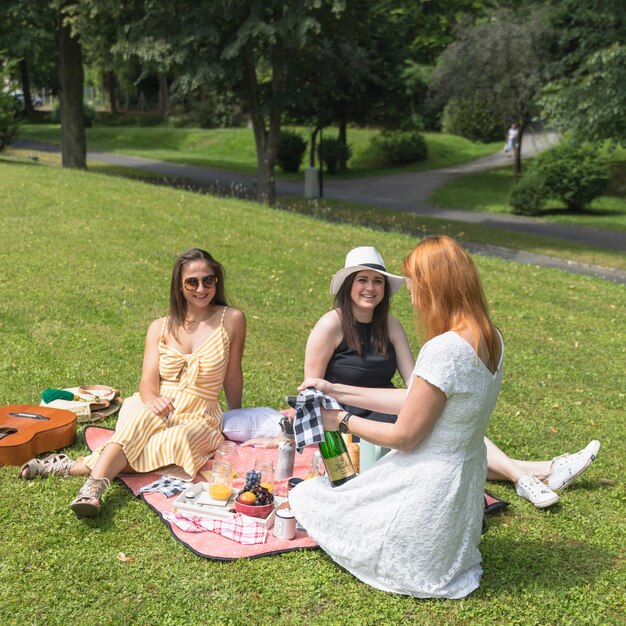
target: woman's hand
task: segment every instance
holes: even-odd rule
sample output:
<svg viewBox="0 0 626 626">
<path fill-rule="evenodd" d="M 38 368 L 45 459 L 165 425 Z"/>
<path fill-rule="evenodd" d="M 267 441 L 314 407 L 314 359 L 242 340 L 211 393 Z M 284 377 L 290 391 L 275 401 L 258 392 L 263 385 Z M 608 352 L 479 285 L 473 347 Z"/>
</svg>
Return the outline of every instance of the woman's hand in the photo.
<svg viewBox="0 0 626 626">
<path fill-rule="evenodd" d="M 279 438 L 278 437 L 274 438 L 254 438 L 246 441 L 241 444 L 241 447 L 246 447 L 269 448 L 277 448 L 279 444 Z"/>
<path fill-rule="evenodd" d="M 325 431 L 337 431 L 339 423 L 345 416 L 346 412 L 342 410 L 324 409 L 326 408 L 321 407 L 321 412 L 323 427 Z"/>
<path fill-rule="evenodd" d="M 150 401 L 145 405 L 155 414 L 163 418 L 167 418 L 169 415 L 175 411 L 175 407 L 169 398 L 161 396 L 157 396 Z"/>
<path fill-rule="evenodd" d="M 306 378 L 303 382 L 298 388 L 299 391 L 302 391 L 308 388 L 312 387 L 328 395 L 332 395 L 331 391 L 332 389 L 332 383 L 320 378 Z"/>
</svg>

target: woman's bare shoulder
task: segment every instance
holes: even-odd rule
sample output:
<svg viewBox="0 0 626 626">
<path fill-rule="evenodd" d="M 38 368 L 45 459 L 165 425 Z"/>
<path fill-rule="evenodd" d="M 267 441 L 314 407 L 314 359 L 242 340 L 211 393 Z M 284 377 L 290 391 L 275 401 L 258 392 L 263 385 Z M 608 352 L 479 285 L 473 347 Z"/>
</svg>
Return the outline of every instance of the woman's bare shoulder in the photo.
<svg viewBox="0 0 626 626">
<path fill-rule="evenodd" d="M 153 334 L 157 331 L 160 335 L 162 329 L 168 318 L 166 317 L 158 318 L 151 323 L 148 328 L 148 334 Z"/>
<path fill-rule="evenodd" d="M 241 334 L 245 335 L 246 329 L 246 321 L 245 314 L 240 309 L 230 306 L 225 310 L 224 317 L 224 325 L 229 335 L 233 338 L 236 334 Z"/>
</svg>

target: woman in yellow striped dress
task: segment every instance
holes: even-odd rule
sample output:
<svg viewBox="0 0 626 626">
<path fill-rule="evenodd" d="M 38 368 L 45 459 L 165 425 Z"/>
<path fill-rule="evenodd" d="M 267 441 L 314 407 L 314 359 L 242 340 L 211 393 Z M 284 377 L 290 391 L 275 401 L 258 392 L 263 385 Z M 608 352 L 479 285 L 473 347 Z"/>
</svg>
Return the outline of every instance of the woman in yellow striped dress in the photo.
<svg viewBox="0 0 626 626">
<path fill-rule="evenodd" d="M 147 332 L 140 388 L 140 394 L 144 407 L 123 423 L 104 447 L 85 458 L 74 462 L 60 454 L 52 461 L 34 460 L 22 466 L 21 478 L 53 474 L 68 476 L 90 474 L 71 506 L 76 515 L 93 517 L 99 514 L 101 496 L 118 473 L 145 472 L 170 468 L 193 478 L 222 440 L 222 415 L 218 395 L 223 387 L 230 410 L 241 407 L 243 380 L 241 364 L 246 332 L 245 317 L 240 310 L 226 305 L 223 267 L 207 252 L 199 249 L 191 249 L 180 255 L 174 267 L 171 284 L 169 317 L 154 320 Z"/>
</svg>

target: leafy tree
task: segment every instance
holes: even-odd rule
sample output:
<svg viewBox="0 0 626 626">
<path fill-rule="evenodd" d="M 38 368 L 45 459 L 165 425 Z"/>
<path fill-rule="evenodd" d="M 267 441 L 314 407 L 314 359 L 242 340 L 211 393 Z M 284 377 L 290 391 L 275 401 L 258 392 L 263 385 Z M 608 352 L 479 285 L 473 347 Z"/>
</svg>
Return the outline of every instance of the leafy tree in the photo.
<svg viewBox="0 0 626 626">
<path fill-rule="evenodd" d="M 446 49 L 433 79 L 433 87 L 439 98 L 446 101 L 451 98 L 496 99 L 502 116 L 500 122 L 504 130 L 513 122 L 518 122 L 520 129 L 515 156 L 515 177 L 521 173 L 521 148 L 524 133 L 536 110 L 537 97 L 546 81 L 547 65 L 550 59 L 550 48 L 552 32 L 547 22 L 544 9 L 540 7 L 533 7 L 528 12 L 521 10 L 517 13 L 507 9 L 496 10 L 487 20 L 474 23 L 466 21 L 458 28 L 455 41 Z"/>
<path fill-rule="evenodd" d="M 554 2 L 549 17 L 558 35 L 556 50 L 560 61 L 552 67 L 552 80 L 544 90 L 542 100 L 543 111 L 547 118 L 560 129 L 569 131 L 580 140 L 614 140 L 626 145 L 626 29 L 626 4 L 621 0 L 560 0 Z"/>
<path fill-rule="evenodd" d="M 163 0 L 135 0 L 139 17 L 127 26 L 126 39 L 117 46 L 139 56 L 144 63 L 155 59 L 160 66 L 172 68 L 177 77 L 174 87 L 191 91 L 204 83 L 238 93 L 245 102 L 254 133 L 259 173 L 257 191 L 258 199 L 272 204 L 275 200 L 275 168 L 282 116 L 288 86 L 286 82 L 286 63 L 290 56 L 303 49 L 320 27 L 320 21 L 330 15 L 341 15 L 345 5 L 342 0 L 253 0 L 246 2 L 231 0 L 180 0 L 174 3 Z"/>
<path fill-rule="evenodd" d="M 16 61 L 11 67 L 11 73 L 21 84 L 24 101 L 24 112 L 29 118 L 34 110 L 31 94 L 33 87 L 46 87 L 55 89 L 58 83 L 56 72 L 56 18 L 57 12 L 46 3 L 35 3 L 28 0 L 0 0 L 0 48 L 8 58 Z"/>
</svg>

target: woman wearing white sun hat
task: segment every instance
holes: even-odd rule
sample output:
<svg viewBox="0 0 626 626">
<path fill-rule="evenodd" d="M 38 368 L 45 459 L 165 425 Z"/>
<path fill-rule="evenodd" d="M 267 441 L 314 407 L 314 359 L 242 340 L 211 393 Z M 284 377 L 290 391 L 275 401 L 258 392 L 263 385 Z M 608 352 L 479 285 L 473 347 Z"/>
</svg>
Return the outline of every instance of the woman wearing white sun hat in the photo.
<svg viewBox="0 0 626 626">
<path fill-rule="evenodd" d="M 307 342 L 304 371 L 305 378 L 322 378 L 333 383 L 334 397 L 352 414 L 382 422 L 394 422 L 398 416 L 369 409 L 379 404 L 380 389 L 391 389 L 395 386 L 391 382 L 397 368 L 406 385 L 413 370 L 414 360 L 406 335 L 399 321 L 389 314 L 389 299 L 405 284 L 402 277 L 389 273 L 379 252 L 374 247 L 357 247 L 347 254 L 344 266 L 331 278 L 330 291 L 335 297 L 335 307 L 318 321 Z M 587 468 L 597 455 L 600 445 L 596 440 L 590 442 L 587 447 L 574 454 L 556 457 L 550 461 L 525 461 L 512 459 L 485 436 L 488 462 L 488 479 L 514 482 L 519 496 L 528 500 L 539 509 L 551 506 L 559 501 L 558 491 L 563 490 Z M 376 289 L 376 280 L 381 287 L 384 281 L 386 289 Z M 403 388 L 398 393 L 407 394 Z"/>
<path fill-rule="evenodd" d="M 406 335 L 399 321 L 389 314 L 390 297 L 404 286 L 404 278 L 388 272 L 382 256 L 374 247 L 363 246 L 352 249 L 346 256 L 344 266 L 331 278 L 330 293 L 335 296 L 335 307 L 322 316 L 310 334 L 306 347 L 304 370 L 305 378 L 321 378 L 333 384 L 333 395 L 350 414 L 376 421 L 391 423 L 396 421 L 397 415 L 371 408 L 379 404 L 382 390 L 394 390 L 392 381 L 397 369 L 406 385 L 410 379 L 414 365 L 414 358 Z M 584 449 L 574 454 L 556 457 L 551 461 L 524 461 L 512 459 L 485 437 L 488 463 L 488 479 L 514 482 L 518 494 L 539 508 L 551 506 L 560 501 L 557 492 L 565 488 L 586 469 L 596 457 L 600 444 L 594 440 Z M 272 447 L 278 446 L 278 438 L 256 438 L 246 441 L 243 446 Z M 406 395 L 406 389 L 397 389 L 394 393 Z"/>
</svg>

